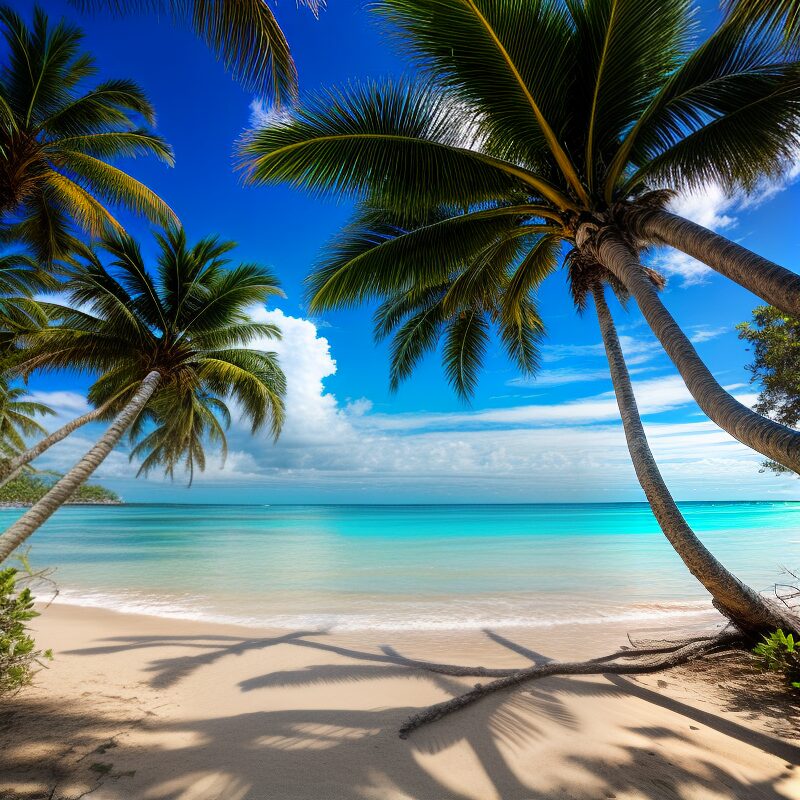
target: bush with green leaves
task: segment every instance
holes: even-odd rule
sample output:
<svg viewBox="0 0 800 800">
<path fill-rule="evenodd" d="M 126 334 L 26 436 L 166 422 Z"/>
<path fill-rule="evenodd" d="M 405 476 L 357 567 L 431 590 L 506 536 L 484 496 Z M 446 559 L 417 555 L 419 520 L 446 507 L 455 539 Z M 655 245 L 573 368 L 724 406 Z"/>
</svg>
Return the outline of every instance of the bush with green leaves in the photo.
<svg viewBox="0 0 800 800">
<path fill-rule="evenodd" d="M 800 641 L 796 641 L 792 633 L 786 634 L 779 629 L 771 634 L 763 637 L 763 641 L 757 645 L 753 652 L 759 659 L 761 665 L 764 670 L 782 672 L 792 687 L 800 691 Z"/>
<path fill-rule="evenodd" d="M 34 599 L 28 586 L 20 588 L 17 568 L 8 567 L 0 570 L 0 697 L 15 691 L 30 683 L 38 665 L 44 666 L 44 660 L 53 658 L 51 651 L 37 650 L 27 624 L 39 614 L 34 609 Z"/>
</svg>

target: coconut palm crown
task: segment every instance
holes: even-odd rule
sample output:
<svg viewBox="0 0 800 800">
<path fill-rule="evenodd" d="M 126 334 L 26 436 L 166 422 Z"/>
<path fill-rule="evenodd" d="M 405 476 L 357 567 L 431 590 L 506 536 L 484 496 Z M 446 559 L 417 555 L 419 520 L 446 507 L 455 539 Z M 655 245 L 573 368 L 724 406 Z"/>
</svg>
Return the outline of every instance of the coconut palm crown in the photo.
<svg viewBox="0 0 800 800">
<path fill-rule="evenodd" d="M 154 370 L 160 375 L 158 387 L 147 405 L 152 419 L 162 421 L 170 416 L 172 426 L 184 406 L 189 417 L 196 410 L 187 397 L 234 398 L 255 431 L 266 425 L 276 437 L 283 422 L 285 381 L 275 353 L 246 348 L 255 338 L 278 338 L 280 333 L 275 325 L 253 322 L 248 310 L 281 292 L 271 272 L 258 264 L 244 263 L 231 267 L 227 255 L 236 244 L 209 236 L 190 247 L 183 229 L 175 227 L 156 235 L 159 253 L 153 276 L 148 271 L 138 243 L 128 234 L 111 234 L 64 267 L 65 287 L 70 305 L 45 304 L 55 324 L 21 338 L 24 355 L 17 368 L 21 371 L 68 369 L 101 374 L 89 390 L 89 401 L 96 406 L 108 405 L 106 416 L 113 416 L 133 395 L 145 377 Z M 216 398 L 209 407 L 218 407 Z"/>
<path fill-rule="evenodd" d="M 636 221 L 663 207 L 670 190 L 695 189 L 711 181 L 746 188 L 785 169 L 800 139 L 800 66 L 786 57 L 778 39 L 760 35 L 731 18 L 699 44 L 690 2 L 650 0 L 382 0 L 376 6 L 424 76 L 419 82 L 369 83 L 311 98 L 287 120 L 250 132 L 240 147 L 247 178 L 254 183 L 288 182 L 308 189 L 352 194 L 368 203 L 348 230 L 332 244 L 310 279 L 311 306 L 315 311 L 393 295 L 399 290 L 428 291 L 465 272 L 448 290 L 450 307 L 504 270 L 512 286 L 500 333 L 522 366 L 535 366 L 535 349 L 519 343 L 538 324 L 529 310 L 520 315 L 514 305 L 558 264 L 559 243 L 568 243 L 611 272 L 630 292 L 702 408 L 713 420 L 745 443 L 800 472 L 800 446 L 791 431 L 759 417 L 724 392 L 663 305 L 638 259 L 642 240 Z M 797 276 L 780 268 L 767 274 L 768 289 L 800 306 L 800 291 L 786 292 L 784 278 L 797 282 Z M 458 326 L 480 348 L 485 346 L 486 324 L 470 314 Z M 468 390 L 475 360 L 460 357 L 464 349 L 451 350 L 466 376 L 455 380 Z M 749 281 L 748 270 L 736 267 L 739 282 Z M 767 272 L 756 270 L 756 289 Z"/>
<path fill-rule="evenodd" d="M 112 162 L 119 157 L 152 156 L 172 165 L 172 153 L 168 145 L 151 130 L 156 114 L 141 89 L 133 81 L 117 79 L 86 85 L 97 71 L 92 58 L 81 49 L 82 32 L 66 22 L 51 23 L 42 9 L 36 6 L 30 27 L 13 9 L 0 6 L 0 29 L 5 47 L 0 77 L 0 233 L 1 239 L 26 241 L 35 256 L 46 262 L 65 256 L 74 242 L 75 227 L 93 236 L 122 227 L 112 212 L 117 207 L 143 214 L 151 220 L 164 224 L 175 218 L 170 208 L 152 191 Z"/>
</svg>

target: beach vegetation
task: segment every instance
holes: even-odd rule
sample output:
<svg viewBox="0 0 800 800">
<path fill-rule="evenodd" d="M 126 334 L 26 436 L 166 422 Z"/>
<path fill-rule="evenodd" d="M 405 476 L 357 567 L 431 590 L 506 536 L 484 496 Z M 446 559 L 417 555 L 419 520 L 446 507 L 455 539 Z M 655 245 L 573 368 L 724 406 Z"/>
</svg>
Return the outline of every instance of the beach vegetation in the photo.
<svg viewBox="0 0 800 800">
<path fill-rule="evenodd" d="M 730 190 L 749 190 L 765 177 L 785 173 L 800 142 L 800 66 L 787 55 L 778 38 L 730 19 L 699 42 L 689 0 L 598 0 L 586 3 L 384 0 L 374 6 L 418 68 L 419 80 L 370 82 L 329 91 L 308 99 L 288 117 L 249 132 L 239 151 L 248 181 L 257 184 L 287 183 L 313 191 L 354 196 L 360 204 L 352 223 L 332 241 L 309 278 L 310 309 L 317 312 L 379 301 L 378 336 L 393 332 L 392 379 L 395 384 L 440 343 L 446 375 L 458 393 L 466 397 L 473 392 L 493 328 L 521 372 L 535 373 L 544 326 L 536 304 L 536 288 L 565 261 L 579 310 L 591 295 L 598 313 L 630 451 L 638 477 L 661 528 L 690 571 L 710 592 L 717 608 L 749 635 L 778 627 L 800 629 L 798 617 L 741 583 L 705 548 L 677 509 L 649 449 L 601 288 L 607 285 L 636 304 L 702 410 L 719 426 L 771 460 L 800 472 L 800 433 L 743 405 L 720 385 L 658 295 L 664 280 L 640 260 L 647 244 L 678 247 L 788 313 L 800 312 L 800 277 L 667 210 L 675 191 L 700 189 L 712 181 Z"/>
<path fill-rule="evenodd" d="M 34 473 L 28 472 L 19 475 L 0 488 L 0 505 L 32 505 L 42 499 L 58 479 L 62 476 L 57 473 Z M 72 503 L 103 504 L 115 504 L 121 502 L 119 497 L 115 492 L 99 485 L 86 483 L 82 485 L 77 489 L 68 502 Z"/>
<path fill-rule="evenodd" d="M 772 306 L 763 305 L 754 309 L 751 321 L 736 325 L 740 338 L 750 345 L 752 352 L 752 363 L 747 367 L 752 374 L 751 381 L 760 384 L 761 390 L 755 408 L 759 413 L 765 414 L 785 425 L 797 428 L 800 423 L 800 321 Z M 764 468 L 774 472 L 788 472 L 784 466 L 770 459 L 764 463 Z"/>
<path fill-rule="evenodd" d="M 22 242 L 39 264 L 48 264 L 69 254 L 79 235 L 99 236 L 110 229 L 122 230 L 114 214 L 117 208 L 133 211 L 161 225 L 176 220 L 172 211 L 160 197 L 113 162 L 118 157 L 151 156 L 171 166 L 173 158 L 169 145 L 152 131 L 156 113 L 141 88 L 128 79 L 113 79 L 90 83 L 98 71 L 91 56 L 82 49 L 82 31 L 65 21 L 52 22 L 38 5 L 30 25 L 9 6 L 0 6 L 0 29 L 7 55 L 0 76 L 0 243 Z"/>
<path fill-rule="evenodd" d="M 230 418 L 225 402 L 235 400 L 239 415 L 250 423 L 253 432 L 266 428 L 276 438 L 284 420 L 285 379 L 274 352 L 248 347 L 254 340 L 279 338 L 280 330 L 273 324 L 253 321 L 251 311 L 281 293 L 275 276 L 265 267 L 251 262 L 230 266 L 229 255 L 236 244 L 210 236 L 190 246 L 182 228 L 174 227 L 156 235 L 157 259 L 149 270 L 138 243 L 126 233 L 111 233 L 93 247 L 84 246 L 63 268 L 63 290 L 69 305 L 45 304 L 52 324 L 17 337 L 21 353 L 14 366 L 23 375 L 69 369 L 99 375 L 89 390 L 88 399 L 111 423 L 93 447 L 26 512 L 0 536 L 0 562 L 19 546 L 83 484 L 127 433 L 139 441 L 132 454 L 144 456 L 140 472 L 161 466 L 170 474 L 181 465 L 191 478 L 194 468 L 204 468 L 203 441 L 224 442 L 224 428 Z"/>
<path fill-rule="evenodd" d="M 29 586 L 19 586 L 20 571 L 13 567 L 0 568 L 0 698 L 13 693 L 30 683 L 36 671 L 52 658 L 51 650 L 38 650 L 27 624 L 38 615 L 34 608 L 34 599 Z"/>
<path fill-rule="evenodd" d="M 786 634 L 783 630 L 780 629 L 764 636 L 762 641 L 754 648 L 753 652 L 758 658 L 760 666 L 765 670 L 779 672 L 785 676 L 788 683 L 795 689 L 800 690 L 800 644 L 791 633 Z"/>
</svg>

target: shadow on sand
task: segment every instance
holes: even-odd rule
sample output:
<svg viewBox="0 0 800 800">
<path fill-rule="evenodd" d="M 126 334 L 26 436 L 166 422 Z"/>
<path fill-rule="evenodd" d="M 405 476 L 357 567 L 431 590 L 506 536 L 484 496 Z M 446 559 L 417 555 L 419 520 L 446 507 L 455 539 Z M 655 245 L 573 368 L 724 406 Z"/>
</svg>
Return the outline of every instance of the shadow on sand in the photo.
<svg viewBox="0 0 800 800">
<path fill-rule="evenodd" d="M 149 800 L 287 800 L 304 797 L 339 800 L 500 798 L 504 800 L 593 800 L 618 797 L 664 800 L 700 797 L 786 800 L 791 777 L 800 782 L 800 743 L 738 722 L 767 708 L 781 720 L 798 718 L 800 707 L 771 685 L 755 691 L 760 679 L 744 667 L 740 676 L 749 678 L 749 691 L 733 693 L 725 709 L 737 712 L 737 719 L 705 711 L 629 679 L 618 677 L 550 678 L 515 692 L 489 697 L 477 706 L 415 733 L 407 742 L 397 738 L 397 729 L 414 708 L 258 710 L 198 720 L 169 720 L 134 702 L 122 713 L 118 701 L 105 708 L 88 686 L 82 706 L 54 707 L 52 703 L 23 697 L 0 715 L 0 798 L 70 800 L 95 792 L 105 800 L 140 797 Z M 166 691 L 220 660 L 280 646 L 300 647 L 347 659 L 347 663 L 323 663 L 290 670 L 275 669 L 239 681 L 238 690 L 252 695 L 255 708 L 259 691 L 277 687 L 304 689 L 326 685 L 334 699 L 342 684 L 401 676 L 427 680 L 448 696 L 465 690 L 465 681 L 409 669 L 408 660 L 388 646 L 371 652 L 325 642 L 325 631 L 299 631 L 266 638 L 223 636 L 153 636 L 105 638 L 98 646 L 71 651 L 71 656 L 147 651 L 148 687 Z M 680 716 L 680 723 L 670 727 L 640 725 L 631 717 L 614 731 L 615 741 L 605 756 L 581 749 L 583 719 L 576 711 L 585 699 L 634 697 Z M 783 762 L 770 780 L 747 780 L 740 771 L 722 766 L 697 738 L 712 732 L 733 739 Z M 576 751 L 561 757 L 562 767 L 544 793 L 521 778 L 548 767 L 540 761 L 554 735 L 574 737 Z M 432 761 L 459 746 L 479 765 L 486 787 L 463 788 L 451 768 L 435 769 Z M 536 664 L 550 659 L 492 631 L 484 631 L 493 642 Z"/>
</svg>

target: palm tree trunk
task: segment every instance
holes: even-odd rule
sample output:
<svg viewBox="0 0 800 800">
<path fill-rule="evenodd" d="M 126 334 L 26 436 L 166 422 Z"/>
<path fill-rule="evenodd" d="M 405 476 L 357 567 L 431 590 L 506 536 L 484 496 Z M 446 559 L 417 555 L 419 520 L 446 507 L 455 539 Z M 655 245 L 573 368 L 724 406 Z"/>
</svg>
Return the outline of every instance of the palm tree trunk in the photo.
<svg viewBox="0 0 800 800">
<path fill-rule="evenodd" d="M 800 626 L 800 621 L 776 603 L 765 598 L 732 575 L 708 550 L 688 525 L 672 497 L 662 477 L 648 444 L 614 323 L 606 302 L 602 285 L 598 283 L 592 288 L 596 309 L 627 444 L 637 477 L 661 529 L 688 569 L 712 595 L 716 607 L 743 631 L 753 634 L 782 627 L 791 631 Z"/>
<path fill-rule="evenodd" d="M 705 264 L 785 313 L 800 319 L 800 275 L 784 268 L 752 252 L 736 243 L 689 220 L 660 209 L 639 209 L 634 207 L 625 211 L 625 226 L 634 234 L 647 242 L 664 244 L 680 250 Z"/>
<path fill-rule="evenodd" d="M 584 225 L 578 233 L 579 247 L 590 247 L 593 257 L 622 282 L 635 299 L 644 317 L 677 368 L 698 405 L 709 418 L 742 443 L 794 471 L 800 474 L 800 433 L 754 412 L 739 402 L 723 389 L 700 358 L 688 338 L 664 306 L 654 286 L 642 271 L 638 258 L 615 227 L 607 226 L 598 231 L 591 225 Z"/>
<path fill-rule="evenodd" d="M 99 440 L 68 473 L 61 478 L 46 494 L 0 536 L 0 564 L 54 513 L 100 465 L 113 449 L 147 403 L 160 382 L 161 376 L 159 372 L 153 370 L 145 377 L 134 396 L 125 406 Z"/>
<path fill-rule="evenodd" d="M 42 439 L 33 446 L 24 452 L 11 459 L 0 467 L 0 489 L 16 477 L 24 467 L 52 446 L 59 442 L 84 425 L 97 419 L 106 411 L 110 403 L 107 403 L 72 420 L 57 430 Z"/>
</svg>

